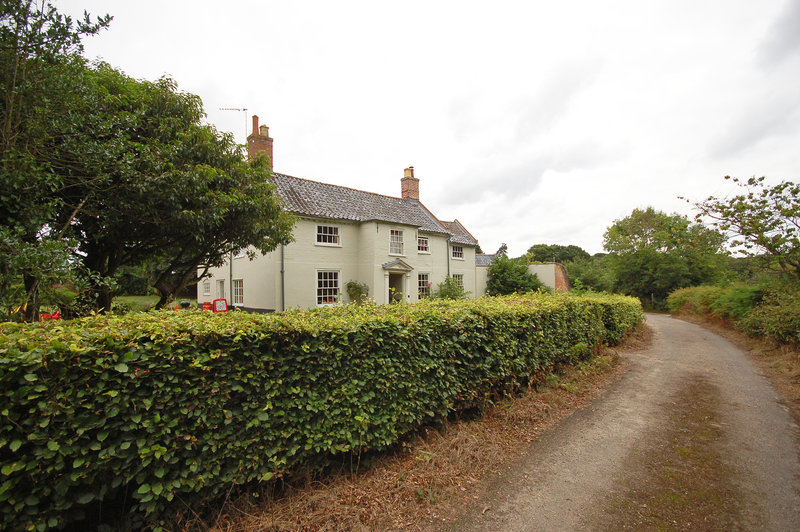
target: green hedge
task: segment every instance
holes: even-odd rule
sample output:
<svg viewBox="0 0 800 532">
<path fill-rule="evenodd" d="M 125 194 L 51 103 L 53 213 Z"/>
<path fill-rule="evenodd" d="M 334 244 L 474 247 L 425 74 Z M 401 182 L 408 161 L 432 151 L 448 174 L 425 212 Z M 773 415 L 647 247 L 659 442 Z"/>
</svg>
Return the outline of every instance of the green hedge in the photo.
<svg viewBox="0 0 800 532">
<path fill-rule="evenodd" d="M 463 301 L 429 301 L 417 305 L 349 306 L 266 316 L 241 313 L 216 314 L 198 311 L 160 312 L 86 318 L 68 323 L 0 324 L 0 379 L 2 383 L 0 443 L 0 509 L 3 529 L 47 529 L 79 520 L 98 500 L 133 499 L 130 516 L 168 517 L 173 498 L 212 497 L 226 492 L 232 484 L 265 480 L 293 471 L 318 468 L 329 455 L 385 448 L 419 425 L 446 416 L 450 411 L 479 404 L 488 395 L 523 383 L 528 376 L 586 351 L 575 346 L 617 341 L 643 318 L 638 300 L 616 296 L 586 297 L 533 295 Z"/>
<path fill-rule="evenodd" d="M 750 336 L 768 339 L 781 344 L 800 345 L 800 286 L 783 283 L 776 283 L 758 287 L 735 285 L 726 287 L 704 286 L 680 289 L 669 295 L 667 302 L 671 312 L 684 312 L 697 315 L 711 315 L 732 321 L 735 326 Z"/>
</svg>

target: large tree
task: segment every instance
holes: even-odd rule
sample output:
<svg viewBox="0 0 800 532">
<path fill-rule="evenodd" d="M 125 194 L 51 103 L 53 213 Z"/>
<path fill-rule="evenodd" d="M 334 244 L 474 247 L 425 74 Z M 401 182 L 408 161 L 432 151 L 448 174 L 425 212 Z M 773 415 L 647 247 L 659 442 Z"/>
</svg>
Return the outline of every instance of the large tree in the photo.
<svg viewBox="0 0 800 532">
<path fill-rule="evenodd" d="M 563 263 L 583 259 L 589 259 L 590 255 L 584 250 L 578 246 L 572 245 L 561 245 L 535 244 L 528 249 L 526 256 L 529 262 L 554 262 Z"/>
<path fill-rule="evenodd" d="M 155 82 L 136 80 L 104 64 L 90 66 L 79 56 L 81 36 L 94 33 L 109 23 L 108 16 L 93 24 L 88 17 L 76 25 L 45 2 L 3 2 L 0 29 L 0 58 L 3 78 L 2 113 L 2 192 L 0 196 L 0 268 L 3 274 L 0 291 L 14 284 L 6 279 L 24 278 L 25 291 L 21 306 L 28 302 L 26 319 L 36 319 L 38 285 L 53 280 L 41 266 L 51 264 L 67 272 L 78 271 L 87 284 L 83 300 L 98 310 L 110 310 L 112 293 L 110 280 L 122 265 L 156 264 L 154 284 L 162 297 L 160 304 L 187 284 L 195 282 L 198 267 L 220 265 L 227 255 L 248 248 L 267 253 L 290 239 L 292 219 L 283 212 L 264 159 L 246 161 L 243 150 L 231 138 L 202 123 L 204 116 L 200 98 L 178 91 L 175 82 L 167 77 Z M 43 260 L 45 250 L 53 256 Z"/>
<path fill-rule="evenodd" d="M 693 203 L 699 212 L 697 221 L 704 220 L 730 237 L 730 246 L 736 251 L 752 257 L 769 257 L 768 264 L 781 272 L 789 274 L 796 279 L 800 279 L 800 183 L 785 181 L 773 186 L 766 186 L 764 177 L 757 178 L 753 177 L 744 181 L 726 175 L 725 179 L 731 180 L 742 189 L 742 193 L 726 198 L 710 197 L 701 202 Z"/>
<path fill-rule="evenodd" d="M 154 285 L 161 297 L 160 306 L 184 286 L 196 282 L 198 266 L 219 266 L 229 254 L 252 246 L 264 254 L 290 239 L 292 220 L 282 209 L 264 158 L 247 161 L 231 136 L 202 123 L 202 103 L 198 96 L 179 92 L 174 81 L 166 77 L 154 82 L 135 80 L 103 63 L 85 70 L 74 81 L 77 97 L 71 110 L 52 125 L 47 152 L 51 165 L 64 181 L 57 223 L 68 225 L 70 234 L 78 241 L 78 255 L 86 270 L 99 280 L 114 277 L 121 265 L 137 265 L 149 261 L 156 266 Z M 112 291 L 106 282 L 99 281 L 91 291 L 97 309 L 110 310 Z"/>
<path fill-rule="evenodd" d="M 37 319 L 39 286 L 44 277 L 50 281 L 70 278 L 75 270 L 68 258 L 71 245 L 63 239 L 64 228 L 53 225 L 52 220 L 59 203 L 57 191 L 64 187 L 59 175 L 52 170 L 43 157 L 42 139 L 46 138 L 52 114 L 65 108 L 69 94 L 57 80 L 69 78 L 67 74 L 81 50 L 81 39 L 106 27 L 110 21 L 108 15 L 92 21 L 88 15 L 77 21 L 62 15 L 47 1 L 11 0 L 0 3 L 0 135 L 0 270 L 0 300 L 5 310 L 17 306 L 23 309 L 27 320 Z"/>
<path fill-rule="evenodd" d="M 721 248 L 724 238 L 721 234 L 700 224 L 694 224 L 686 217 L 676 214 L 669 215 L 649 207 L 643 210 L 637 208 L 626 218 L 615 221 L 604 234 L 604 248 L 610 253 L 609 260 L 615 276 L 616 290 L 638 297 L 651 306 L 660 306 L 670 292 L 678 288 L 712 282 L 721 277 L 725 258 Z"/>
</svg>

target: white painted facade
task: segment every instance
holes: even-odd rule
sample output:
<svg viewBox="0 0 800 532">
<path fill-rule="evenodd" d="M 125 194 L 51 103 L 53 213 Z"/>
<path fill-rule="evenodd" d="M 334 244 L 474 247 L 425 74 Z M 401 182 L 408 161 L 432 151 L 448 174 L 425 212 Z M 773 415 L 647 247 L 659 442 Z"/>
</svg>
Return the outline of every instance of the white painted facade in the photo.
<svg viewBox="0 0 800 532">
<path fill-rule="evenodd" d="M 230 306 L 259 311 L 277 311 L 293 308 L 311 308 L 328 304 L 349 302 L 345 286 L 349 280 L 367 284 L 370 299 L 379 304 L 389 304 L 392 292 L 404 302 L 413 303 L 420 299 L 420 274 L 427 275 L 430 293 L 434 292 L 447 275 L 460 276 L 469 297 L 478 297 L 485 292 L 476 285 L 475 247 L 464 244 L 451 244 L 446 235 L 424 232 L 413 226 L 379 221 L 351 222 L 300 217 L 293 230 L 294 242 L 265 255 L 258 254 L 253 261 L 243 254 L 222 266 L 209 271 L 211 277 L 199 282 L 198 303 L 210 302 L 220 296 L 215 289 L 221 280 L 226 288 L 223 297 L 230 302 L 232 296 L 229 287 L 241 279 L 243 292 L 241 302 L 234 300 Z M 333 301 L 319 302 L 318 284 L 320 272 L 336 272 L 338 289 Z M 318 226 L 338 227 L 339 245 L 317 243 Z M 391 230 L 402 231 L 403 253 L 391 253 Z M 427 238 L 428 251 L 418 250 L 418 237 Z M 461 248 L 463 258 L 453 257 L 453 246 Z M 210 294 L 203 289 L 203 282 L 210 282 Z"/>
</svg>

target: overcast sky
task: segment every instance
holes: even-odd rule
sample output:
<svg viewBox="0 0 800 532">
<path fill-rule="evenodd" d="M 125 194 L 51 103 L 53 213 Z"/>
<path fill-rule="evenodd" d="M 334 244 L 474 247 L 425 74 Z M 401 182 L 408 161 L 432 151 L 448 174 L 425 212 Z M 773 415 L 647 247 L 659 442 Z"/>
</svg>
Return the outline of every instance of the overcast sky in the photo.
<svg viewBox="0 0 800 532">
<path fill-rule="evenodd" d="M 243 141 L 255 113 L 274 138 L 274 169 L 282 173 L 397 196 L 404 167 L 414 165 L 423 203 L 442 220 L 459 219 L 490 253 L 506 242 L 513 257 L 537 243 L 576 244 L 593 253 L 602 251 L 602 236 L 607 226 L 641 206 L 691 215 L 691 207 L 677 198 L 729 194 L 733 189 L 722 177 L 764 175 L 772 182 L 800 179 L 800 0 L 739 0 L 443 2 L 258 1 L 144 0 L 131 1 L 57 0 L 54 4 L 65 14 L 112 14 L 111 29 L 85 41 L 85 56 L 101 59 L 139 79 L 173 76 L 181 89 L 202 97 L 209 123 Z M 248 111 L 220 111 L 224 106 Z"/>
</svg>

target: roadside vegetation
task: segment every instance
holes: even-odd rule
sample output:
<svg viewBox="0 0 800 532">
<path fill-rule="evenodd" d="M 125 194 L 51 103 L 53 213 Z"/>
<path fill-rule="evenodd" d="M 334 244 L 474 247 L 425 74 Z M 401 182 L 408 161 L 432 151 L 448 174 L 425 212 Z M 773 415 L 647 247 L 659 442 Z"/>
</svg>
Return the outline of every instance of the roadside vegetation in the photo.
<svg viewBox="0 0 800 532">
<path fill-rule="evenodd" d="M 453 414 L 480 411 L 498 399 L 533 385 L 558 366 L 582 364 L 604 343 L 615 344 L 643 319 L 637 300 L 618 296 L 531 295 L 471 300 L 431 300 L 415 305 L 355 305 L 271 315 L 232 313 L 215 315 L 198 311 L 131 313 L 123 316 L 99 315 L 66 323 L 0 324 L 0 410 L 7 422 L 0 426 L 0 463 L 5 481 L 0 486 L 0 515 L 5 529 L 54 528 L 89 519 L 124 519 L 117 524 L 135 527 L 169 518 L 183 503 L 198 507 L 238 486 L 274 482 L 359 462 L 363 455 L 395 446 L 421 427 L 443 421 Z"/>
</svg>

